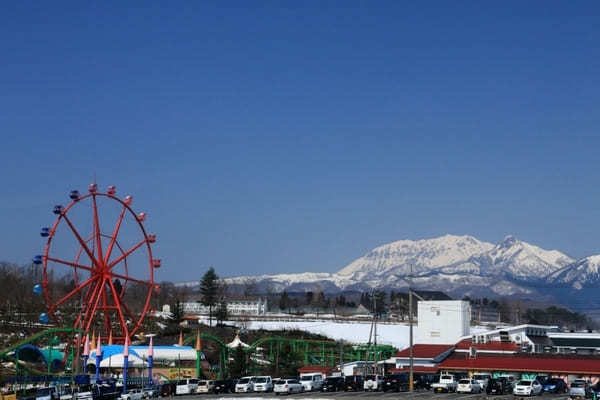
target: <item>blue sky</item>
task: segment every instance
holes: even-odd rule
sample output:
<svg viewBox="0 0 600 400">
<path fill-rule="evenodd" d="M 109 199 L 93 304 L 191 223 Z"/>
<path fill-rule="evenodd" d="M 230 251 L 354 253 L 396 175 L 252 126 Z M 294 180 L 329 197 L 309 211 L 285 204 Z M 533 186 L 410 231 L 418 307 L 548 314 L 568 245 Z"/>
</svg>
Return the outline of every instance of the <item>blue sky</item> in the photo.
<svg viewBox="0 0 600 400">
<path fill-rule="evenodd" d="M 23 263 L 42 250 L 38 228 L 53 223 L 52 205 L 66 202 L 69 189 L 84 190 L 95 175 L 100 186 L 116 185 L 120 194 L 133 193 L 137 210 L 148 212 L 147 226 L 159 236 L 156 250 L 165 265 L 158 279 L 183 280 L 199 278 L 210 264 L 222 275 L 338 270 L 376 245 L 405 238 L 417 239 L 450 233 L 471 235 L 494 243 L 509 234 L 546 248 L 556 248 L 576 258 L 600 252 L 597 229 L 600 219 L 599 152 L 600 62 L 597 2 L 377 2 L 242 2 L 127 2 L 77 2 L 4 4 L 0 19 L 0 112 L 2 179 L 0 190 L 0 259 Z"/>
</svg>

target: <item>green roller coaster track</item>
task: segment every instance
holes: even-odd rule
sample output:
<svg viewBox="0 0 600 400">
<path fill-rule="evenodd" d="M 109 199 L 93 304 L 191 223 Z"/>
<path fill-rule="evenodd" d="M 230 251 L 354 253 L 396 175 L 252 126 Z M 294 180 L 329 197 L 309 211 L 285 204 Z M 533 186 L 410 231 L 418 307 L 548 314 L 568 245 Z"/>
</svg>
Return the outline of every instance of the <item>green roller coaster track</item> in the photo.
<svg viewBox="0 0 600 400">
<path fill-rule="evenodd" d="M 340 362 L 367 361 L 380 361 L 391 357 L 397 351 L 393 346 L 385 345 L 343 343 L 329 340 L 296 339 L 277 336 L 260 338 L 242 350 L 251 355 L 259 353 L 270 363 L 277 362 L 276 352 L 281 350 L 283 345 L 288 345 L 292 352 L 300 355 L 304 365 L 335 366 Z M 220 379 L 227 376 L 227 364 L 230 350 L 224 342 L 215 336 L 205 333 L 200 333 L 201 339 L 213 340 L 220 346 L 219 369 L 218 374 Z M 192 335 L 185 338 L 182 343 L 190 345 L 196 339 L 196 335 Z"/>
<path fill-rule="evenodd" d="M 281 351 L 284 345 L 290 350 L 300 356 L 304 365 L 334 366 L 341 362 L 364 361 L 378 361 L 386 359 L 392 356 L 396 350 L 391 346 L 385 345 L 342 343 L 330 340 L 318 340 L 289 338 L 278 336 L 260 338 L 244 349 L 248 355 L 259 355 L 270 363 L 277 363 L 276 353 Z M 0 351 L 0 360 L 18 361 L 12 353 L 18 348 L 26 344 L 32 343 L 44 337 L 67 333 L 68 334 L 82 333 L 82 331 L 74 328 L 53 328 L 38 333 Z M 218 374 L 219 378 L 227 377 L 227 366 L 230 354 L 230 349 L 221 339 L 208 333 L 200 333 L 201 340 L 209 340 L 215 342 L 219 347 L 219 363 Z M 64 375 L 64 373 L 42 372 L 31 369 L 24 365 L 19 366 L 24 372 L 34 375 Z M 190 345 L 196 338 L 196 333 L 183 339 L 183 344 Z M 73 361 L 72 350 L 66 361 L 67 366 L 71 365 Z"/>
<path fill-rule="evenodd" d="M 0 360 L 11 361 L 15 362 L 17 369 L 17 375 L 21 369 L 22 371 L 29 375 L 50 375 L 55 376 L 64 375 L 64 372 L 53 372 L 49 367 L 47 371 L 40 371 L 19 363 L 17 358 L 13 352 L 20 347 L 34 342 L 47 336 L 53 337 L 57 334 L 69 334 L 84 333 L 81 330 L 73 328 L 52 328 L 40 332 L 29 337 L 11 346 L 0 351 Z M 66 365 L 70 367 L 72 364 L 74 355 L 73 354 L 71 345 L 71 352 L 66 358 Z"/>
</svg>

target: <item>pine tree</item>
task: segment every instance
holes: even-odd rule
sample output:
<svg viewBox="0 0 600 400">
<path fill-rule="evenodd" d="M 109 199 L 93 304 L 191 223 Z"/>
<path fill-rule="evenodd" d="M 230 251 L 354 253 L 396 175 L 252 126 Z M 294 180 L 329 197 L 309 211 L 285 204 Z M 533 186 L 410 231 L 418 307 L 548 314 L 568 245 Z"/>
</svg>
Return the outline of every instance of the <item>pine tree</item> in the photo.
<svg viewBox="0 0 600 400">
<path fill-rule="evenodd" d="M 177 298 L 175 302 L 172 306 L 171 316 L 171 320 L 176 324 L 178 325 L 182 322 L 184 314 L 183 311 L 183 307 L 182 302 L 178 299 Z"/>
<path fill-rule="evenodd" d="M 205 306 L 209 308 L 209 326 L 212 326 L 212 311 L 218 300 L 217 296 L 219 287 L 218 286 L 218 277 L 213 267 L 210 267 L 208 271 L 204 274 L 201 280 L 200 285 L 201 303 Z"/>
<path fill-rule="evenodd" d="M 290 300 L 288 295 L 285 289 L 279 299 L 279 309 L 283 311 L 284 310 L 289 309 L 290 304 Z"/>
</svg>

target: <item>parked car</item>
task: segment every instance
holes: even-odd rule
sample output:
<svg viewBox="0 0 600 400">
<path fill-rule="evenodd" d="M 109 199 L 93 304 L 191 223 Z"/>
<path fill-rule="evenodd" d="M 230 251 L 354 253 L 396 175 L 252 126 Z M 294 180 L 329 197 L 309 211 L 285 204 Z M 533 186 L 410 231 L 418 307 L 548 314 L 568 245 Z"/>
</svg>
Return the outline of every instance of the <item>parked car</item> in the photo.
<svg viewBox="0 0 600 400">
<path fill-rule="evenodd" d="M 253 392 L 254 390 L 254 386 L 253 379 L 256 377 L 252 376 L 247 376 L 249 377 L 243 377 L 239 379 L 235 387 L 235 392 L 238 393 L 242 393 Z"/>
<path fill-rule="evenodd" d="M 456 392 L 467 393 L 480 393 L 482 392 L 482 388 L 478 381 L 474 379 L 462 379 L 458 381 Z"/>
<path fill-rule="evenodd" d="M 364 379 L 362 375 L 348 375 L 350 376 L 345 376 L 344 390 L 347 391 L 362 391 L 364 387 Z"/>
<path fill-rule="evenodd" d="M 88 384 L 82 384 L 84 385 L 79 385 L 76 389 L 76 400 L 93 400 L 92 385 Z"/>
<path fill-rule="evenodd" d="M 431 384 L 431 388 L 436 392 L 456 392 L 457 388 L 457 378 L 453 375 L 447 374 L 443 374 L 438 376 L 435 382 Z"/>
<path fill-rule="evenodd" d="M 198 383 L 197 393 L 208 393 L 213 392 L 215 381 L 211 380 L 199 380 Z"/>
<path fill-rule="evenodd" d="M 345 390 L 345 381 L 344 377 L 338 376 L 340 377 L 327 377 L 324 381 L 321 390 L 325 392 L 335 392 Z"/>
<path fill-rule="evenodd" d="M 176 383 L 172 382 L 168 382 L 161 385 L 160 384 L 160 389 L 159 393 L 161 397 L 169 397 L 176 394 Z"/>
<path fill-rule="evenodd" d="M 320 390 L 323 384 L 323 377 L 321 373 L 310 373 L 306 374 L 300 374 L 300 382 L 303 386 L 305 391 L 311 391 Z"/>
<path fill-rule="evenodd" d="M 217 394 L 224 393 L 234 393 L 235 391 L 235 386 L 237 382 L 237 380 L 216 380 L 213 389 L 213 393 Z"/>
<path fill-rule="evenodd" d="M 254 391 L 257 392 L 271 392 L 273 389 L 273 385 L 271 376 L 256 376 L 253 381 L 254 387 Z"/>
<path fill-rule="evenodd" d="M 516 396 L 526 396 L 537 395 L 541 394 L 543 389 L 540 383 L 536 380 L 521 380 L 516 383 L 513 390 L 513 394 Z"/>
<path fill-rule="evenodd" d="M 176 389 L 176 395 L 180 395 L 193 394 L 197 392 L 198 384 L 198 379 L 182 379 L 177 382 Z"/>
<path fill-rule="evenodd" d="M 294 393 L 300 393 L 304 391 L 304 387 L 298 379 L 280 379 L 274 381 L 274 388 L 273 390 L 277 396 L 283 393 L 289 394 Z"/>
<path fill-rule="evenodd" d="M 563 379 L 555 378 L 550 378 L 541 382 L 544 392 L 559 393 L 566 393 L 569 389 L 566 383 Z"/>
<path fill-rule="evenodd" d="M 499 377 L 497 378 L 493 378 L 489 379 L 486 388 L 486 393 L 489 395 L 494 394 L 498 394 L 503 395 L 508 393 L 512 393 L 513 391 L 512 383 L 509 381 L 507 377 Z"/>
<path fill-rule="evenodd" d="M 59 400 L 59 394 L 57 388 L 54 386 L 47 386 L 49 387 L 44 387 L 38 388 L 35 394 L 35 399 L 38 400 Z"/>
<path fill-rule="evenodd" d="M 435 374 L 419 373 L 414 373 L 413 376 L 413 384 L 415 389 L 421 389 L 430 390 L 431 388 L 431 384 L 435 382 L 437 377 L 437 375 Z"/>
<path fill-rule="evenodd" d="M 124 392 L 120 397 L 120 399 L 125 400 L 142 400 L 143 396 L 142 389 L 136 388 L 128 390 L 125 394 Z"/>
<path fill-rule="evenodd" d="M 72 400 L 73 398 L 73 388 L 69 386 L 65 387 L 63 387 L 59 389 L 59 400 Z"/>
<path fill-rule="evenodd" d="M 472 379 L 478 382 L 482 389 L 482 390 L 486 391 L 488 383 L 491 378 L 492 378 L 491 374 L 487 373 L 479 373 L 473 375 Z"/>
<path fill-rule="evenodd" d="M 367 391 L 381 391 L 382 389 L 384 377 L 381 375 L 367 375 L 365 376 L 364 385 L 364 390 Z"/>
<path fill-rule="evenodd" d="M 409 390 L 409 375 L 405 373 L 396 373 L 385 376 L 382 385 L 382 389 L 385 393 L 389 390 L 393 390 L 398 392 L 401 391 L 405 391 Z"/>
<path fill-rule="evenodd" d="M 569 393 L 569 398 L 587 398 L 593 396 L 592 389 L 590 383 L 584 380 L 576 380 L 571 383 Z"/>
<path fill-rule="evenodd" d="M 142 397 L 145 399 L 157 398 L 160 394 L 160 390 L 159 386 L 154 385 L 156 386 L 148 386 L 143 388 L 142 391 Z"/>
</svg>

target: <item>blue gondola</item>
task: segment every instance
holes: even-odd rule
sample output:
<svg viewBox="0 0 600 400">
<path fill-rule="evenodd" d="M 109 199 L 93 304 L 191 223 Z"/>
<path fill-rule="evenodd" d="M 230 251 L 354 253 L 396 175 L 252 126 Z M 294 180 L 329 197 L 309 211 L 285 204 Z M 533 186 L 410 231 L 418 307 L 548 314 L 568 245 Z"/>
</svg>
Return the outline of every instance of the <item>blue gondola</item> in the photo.
<svg viewBox="0 0 600 400">
<path fill-rule="evenodd" d="M 42 294 L 43 290 L 41 284 L 35 284 L 33 288 L 33 293 L 37 295 L 38 295 Z"/>
<path fill-rule="evenodd" d="M 79 199 L 80 195 L 79 191 L 77 190 L 72 190 L 70 193 L 69 197 L 73 200 L 75 200 Z"/>
<path fill-rule="evenodd" d="M 41 230 L 40 235 L 43 237 L 48 237 L 49 235 L 49 228 L 47 227 L 42 227 Z"/>
<path fill-rule="evenodd" d="M 48 315 L 45 313 L 41 313 L 39 317 L 39 321 L 42 323 L 48 323 L 49 319 Z"/>
<path fill-rule="evenodd" d="M 61 214 L 63 210 L 63 206 L 61 205 L 56 205 L 55 207 L 54 205 L 53 213 L 58 215 Z"/>
<path fill-rule="evenodd" d="M 42 264 L 42 256 L 40 255 L 35 255 L 32 260 L 34 264 L 38 264 L 36 265 Z"/>
</svg>

